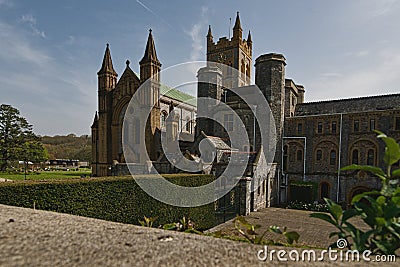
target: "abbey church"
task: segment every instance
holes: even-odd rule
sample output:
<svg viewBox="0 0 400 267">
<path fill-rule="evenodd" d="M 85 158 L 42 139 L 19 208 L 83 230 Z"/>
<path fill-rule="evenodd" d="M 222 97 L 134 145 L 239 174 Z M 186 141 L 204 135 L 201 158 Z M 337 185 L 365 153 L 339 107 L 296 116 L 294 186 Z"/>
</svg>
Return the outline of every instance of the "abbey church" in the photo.
<svg viewBox="0 0 400 267">
<path fill-rule="evenodd" d="M 307 202 L 321 201 L 325 197 L 344 203 L 349 203 L 353 195 L 380 187 L 379 180 L 364 172 L 351 173 L 338 171 L 343 167 L 352 164 L 383 166 L 384 144 L 376 139 L 375 130 L 379 130 L 400 141 L 400 94 L 387 95 L 315 102 L 305 102 L 305 87 L 285 76 L 286 58 L 277 52 L 258 55 L 253 63 L 252 38 L 249 30 L 245 40 L 239 13 L 235 21 L 232 38 L 224 37 L 214 40 L 211 26 L 205 30 L 207 47 L 207 66 L 198 70 L 198 86 L 197 97 L 211 97 L 232 108 L 244 124 L 249 137 L 249 144 L 234 148 L 229 141 L 229 132 L 237 131 L 240 124 L 228 111 L 223 117 L 225 130 L 217 123 L 196 117 L 203 107 L 194 97 L 163 84 L 160 75 L 162 65 L 157 56 L 153 34 L 150 29 L 143 57 L 140 62 L 140 75 L 131 69 L 129 60 L 119 79 L 112 62 L 110 48 L 107 44 L 102 64 L 98 74 L 98 107 L 92 127 L 92 168 L 93 176 L 123 175 L 126 163 L 122 143 L 123 119 L 126 113 L 135 116 L 135 111 L 128 108 L 128 104 L 133 95 L 146 80 L 151 79 L 146 96 L 141 104 L 153 106 L 147 122 L 135 121 L 132 131 L 132 150 L 135 165 L 143 166 L 143 173 L 150 173 L 152 168 L 161 173 L 178 172 L 167 160 L 160 144 L 161 136 L 170 130 L 178 141 L 182 152 L 186 158 L 204 165 L 203 172 L 217 175 L 222 172 L 224 164 L 232 153 L 241 153 L 249 156 L 249 169 L 243 178 L 244 182 L 257 187 L 249 195 L 246 212 L 269 206 L 296 200 Z M 276 149 L 272 165 L 268 168 L 263 160 L 264 148 L 260 140 L 260 129 L 254 126 L 254 116 L 252 108 L 244 103 L 238 96 L 229 92 L 229 88 L 238 88 L 244 92 L 250 88 L 253 66 L 255 66 L 255 83 L 263 94 L 271 109 L 276 129 Z M 202 163 L 196 144 L 205 138 L 218 152 L 211 164 Z M 140 136 L 139 128 L 145 128 L 145 144 L 152 166 L 141 157 Z M 218 82 L 211 87 L 200 81 L 206 76 Z M 175 109 L 173 127 L 169 127 L 166 118 Z M 230 68 L 237 70 L 237 76 Z"/>
</svg>

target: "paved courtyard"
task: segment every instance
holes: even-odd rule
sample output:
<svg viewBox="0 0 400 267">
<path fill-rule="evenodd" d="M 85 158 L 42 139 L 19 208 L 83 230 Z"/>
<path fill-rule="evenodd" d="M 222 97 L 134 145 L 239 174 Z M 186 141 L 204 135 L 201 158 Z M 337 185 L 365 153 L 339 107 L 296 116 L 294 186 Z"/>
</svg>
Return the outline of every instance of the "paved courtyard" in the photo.
<svg viewBox="0 0 400 267">
<path fill-rule="evenodd" d="M 246 220 L 253 225 L 258 224 L 262 226 L 255 231 L 261 234 L 273 225 L 281 227 L 281 228 L 286 227 L 288 231 L 295 231 L 300 234 L 299 245 L 303 245 L 320 248 L 326 248 L 338 239 L 335 237 L 329 238 L 329 234 L 337 230 L 335 227 L 324 221 L 308 216 L 313 212 L 289 209 L 275 208 L 266 208 L 246 216 Z M 216 232 L 220 231 L 223 235 L 240 236 L 231 220 L 208 231 L 211 232 Z M 284 242 L 284 238 L 274 233 L 268 232 L 265 238 Z M 362 220 L 358 219 L 359 220 L 352 220 L 353 223 L 363 229 L 368 229 L 368 227 Z"/>
</svg>

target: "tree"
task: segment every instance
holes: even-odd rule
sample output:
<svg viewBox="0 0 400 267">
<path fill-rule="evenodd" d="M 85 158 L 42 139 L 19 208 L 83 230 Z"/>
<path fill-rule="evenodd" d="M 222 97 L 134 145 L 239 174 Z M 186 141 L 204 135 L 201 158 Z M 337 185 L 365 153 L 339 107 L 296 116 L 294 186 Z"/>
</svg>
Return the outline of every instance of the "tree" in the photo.
<svg viewBox="0 0 400 267">
<path fill-rule="evenodd" d="M 46 153 L 43 146 L 40 142 L 38 137 L 33 132 L 32 127 L 25 118 L 21 116 L 19 110 L 10 105 L 2 104 L 0 107 L 0 171 L 5 171 L 11 162 L 20 159 L 33 161 L 45 159 Z"/>
</svg>

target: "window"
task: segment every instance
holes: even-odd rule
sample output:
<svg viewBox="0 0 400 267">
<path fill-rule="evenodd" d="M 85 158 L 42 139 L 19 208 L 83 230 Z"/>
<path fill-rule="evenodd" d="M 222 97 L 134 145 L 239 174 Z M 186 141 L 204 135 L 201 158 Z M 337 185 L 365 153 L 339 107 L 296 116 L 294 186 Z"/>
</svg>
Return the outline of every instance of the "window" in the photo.
<svg viewBox="0 0 400 267">
<path fill-rule="evenodd" d="M 336 134 L 337 128 L 337 123 L 336 122 L 332 122 L 331 128 L 332 134 Z"/>
<path fill-rule="evenodd" d="M 370 131 L 374 131 L 375 129 L 375 119 L 371 119 L 370 122 Z"/>
<path fill-rule="evenodd" d="M 298 151 L 297 149 L 297 157 L 296 155 L 297 161 L 302 161 L 303 159 L 303 152 L 300 148 Z"/>
<path fill-rule="evenodd" d="M 298 134 L 302 134 L 303 132 L 303 124 L 301 123 L 298 124 L 298 130 L 297 128 Z"/>
<path fill-rule="evenodd" d="M 359 132 L 359 120 L 354 120 L 353 124 L 353 128 L 354 132 Z"/>
<path fill-rule="evenodd" d="M 167 115 L 165 111 L 161 113 L 161 127 L 164 128 L 166 127 L 166 119 Z"/>
<path fill-rule="evenodd" d="M 352 164 L 359 164 L 359 151 L 356 149 L 355 148 L 352 152 Z"/>
<path fill-rule="evenodd" d="M 335 150 L 331 150 L 330 155 L 330 165 L 336 165 L 336 152 Z"/>
<path fill-rule="evenodd" d="M 293 94 L 292 97 L 292 104 L 291 102 L 292 106 L 295 106 L 296 102 L 296 98 Z"/>
<path fill-rule="evenodd" d="M 191 130 L 191 121 L 189 117 L 187 117 L 186 120 L 186 132 L 189 132 L 190 134 Z"/>
<path fill-rule="evenodd" d="M 322 150 L 318 149 L 316 152 L 316 160 L 319 161 L 322 159 Z"/>
<path fill-rule="evenodd" d="M 225 130 L 229 132 L 232 131 L 233 131 L 233 114 L 225 114 L 224 117 L 224 124 Z"/>
<path fill-rule="evenodd" d="M 400 117 L 396 117 L 395 120 L 395 130 L 400 130 Z"/>
<path fill-rule="evenodd" d="M 371 165 L 369 166 L 375 165 L 375 153 L 373 149 L 369 149 L 368 151 L 367 158 L 367 165 Z"/>
<path fill-rule="evenodd" d="M 317 129 L 317 133 L 322 133 L 323 127 L 323 123 L 322 122 L 318 122 Z"/>
</svg>

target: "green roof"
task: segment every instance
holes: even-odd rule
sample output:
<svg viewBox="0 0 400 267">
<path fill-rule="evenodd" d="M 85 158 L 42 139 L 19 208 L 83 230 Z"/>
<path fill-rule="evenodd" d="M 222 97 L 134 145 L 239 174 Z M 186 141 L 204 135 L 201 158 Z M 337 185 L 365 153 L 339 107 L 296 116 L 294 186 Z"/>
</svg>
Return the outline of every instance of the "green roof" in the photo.
<svg viewBox="0 0 400 267">
<path fill-rule="evenodd" d="M 197 107 L 197 98 L 189 94 L 187 94 L 176 89 L 174 89 L 164 84 L 161 84 L 160 87 L 160 94 L 179 101 L 182 102 L 183 102 L 192 106 Z M 135 72 L 133 73 L 138 77 L 140 77 L 140 75 Z"/>
<path fill-rule="evenodd" d="M 170 88 L 169 86 L 162 84 L 161 83 L 160 90 L 160 94 L 179 101 L 191 105 L 195 107 L 197 107 L 197 101 L 195 97 L 191 95 L 187 94 L 176 89 Z"/>
</svg>

